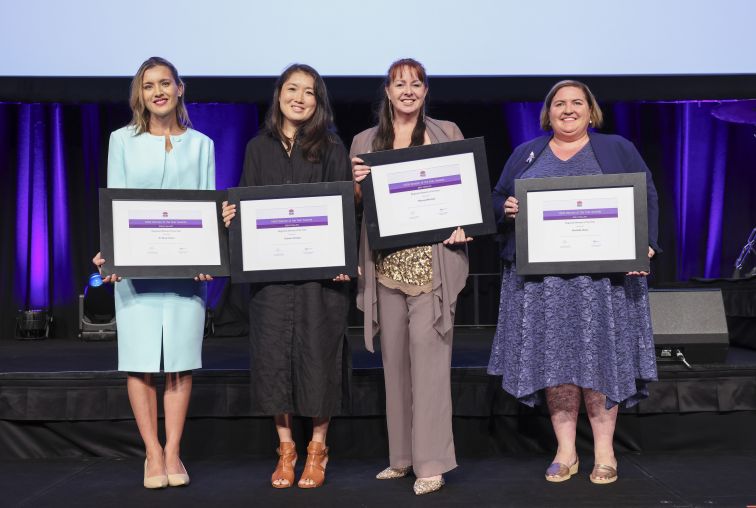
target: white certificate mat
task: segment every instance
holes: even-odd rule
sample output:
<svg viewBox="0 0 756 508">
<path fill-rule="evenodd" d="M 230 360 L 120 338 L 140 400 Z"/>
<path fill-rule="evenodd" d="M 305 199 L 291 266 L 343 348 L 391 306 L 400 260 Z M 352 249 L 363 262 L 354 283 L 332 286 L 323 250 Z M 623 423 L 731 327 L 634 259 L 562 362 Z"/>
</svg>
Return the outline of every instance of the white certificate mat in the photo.
<svg viewBox="0 0 756 508">
<path fill-rule="evenodd" d="M 242 271 L 285 270 L 321 267 L 344 266 L 346 262 L 344 235 L 343 203 L 341 195 L 248 200 L 240 201 L 242 260 Z"/>
<path fill-rule="evenodd" d="M 515 219 L 516 257 L 517 273 L 523 276 L 540 275 L 608 273 L 623 273 L 649 270 L 648 245 L 647 183 L 645 173 L 616 173 L 608 174 L 522 179 L 515 179 L 515 196 L 519 201 L 519 211 Z"/>
<path fill-rule="evenodd" d="M 635 259 L 634 187 L 541 191 L 528 193 L 528 262 L 535 263 Z"/>
<path fill-rule="evenodd" d="M 221 266 L 218 224 L 215 202 L 187 201 L 158 201 L 118 200 L 114 199 L 112 203 L 113 235 L 113 262 L 115 266 Z"/>
<path fill-rule="evenodd" d="M 483 222 L 474 155 L 470 152 L 458 154 L 375 166 L 371 168 L 375 201 L 381 205 L 375 207 L 381 237 L 385 237 L 411 233 L 424 230 L 447 229 L 451 232 L 453 228 L 462 224 L 473 224 Z"/>
</svg>

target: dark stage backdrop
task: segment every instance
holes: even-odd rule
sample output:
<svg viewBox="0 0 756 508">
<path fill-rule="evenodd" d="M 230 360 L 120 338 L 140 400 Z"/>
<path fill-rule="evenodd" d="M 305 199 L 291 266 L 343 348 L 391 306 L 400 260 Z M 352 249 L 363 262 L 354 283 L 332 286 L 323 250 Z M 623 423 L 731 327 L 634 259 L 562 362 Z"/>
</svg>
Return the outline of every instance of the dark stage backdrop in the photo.
<svg viewBox="0 0 756 508">
<path fill-rule="evenodd" d="M 90 260 L 99 249 L 97 188 L 105 186 L 108 134 L 127 123 L 131 114 L 126 104 L 0 103 L 0 170 L 5 184 L 0 187 L 0 234 L 3 242 L 0 251 L 0 340 L 12 339 L 17 309 L 52 307 L 56 318 L 55 336 L 74 337 L 78 331 L 76 300 L 93 268 Z M 683 101 L 679 102 L 619 102 L 602 104 L 606 119 L 605 132 L 621 134 L 634 142 L 652 171 L 660 199 L 660 242 L 664 251 L 652 265 L 652 284 L 701 277 L 730 276 L 734 261 L 756 220 L 755 127 L 724 122 L 711 115 L 721 102 Z M 491 182 L 495 182 L 513 146 L 541 134 L 538 127 L 539 102 L 511 102 L 502 104 L 449 103 L 429 108 L 433 117 L 455 121 L 467 137 L 485 136 Z M 219 190 L 238 184 L 246 141 L 257 132 L 266 104 L 198 103 L 188 106 L 195 128 L 214 139 L 216 150 L 216 185 Z M 348 147 L 354 134 L 373 124 L 373 104 L 366 102 L 342 102 L 334 105 L 341 137 Z M 471 273 L 495 273 L 500 270 L 494 238 L 478 238 L 471 245 Z M 229 302 L 225 280 L 211 282 L 209 304 L 230 321 L 244 313 Z M 236 302 L 242 308 L 244 298 L 237 289 Z"/>
</svg>

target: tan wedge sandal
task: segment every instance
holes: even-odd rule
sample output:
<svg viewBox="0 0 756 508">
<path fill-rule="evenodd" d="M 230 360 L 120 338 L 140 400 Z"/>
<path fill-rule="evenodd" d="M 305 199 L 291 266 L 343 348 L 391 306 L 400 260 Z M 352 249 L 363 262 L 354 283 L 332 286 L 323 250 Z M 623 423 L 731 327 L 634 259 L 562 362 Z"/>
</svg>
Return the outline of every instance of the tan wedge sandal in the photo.
<svg viewBox="0 0 756 508">
<path fill-rule="evenodd" d="M 593 469 L 589 477 L 591 482 L 595 484 L 607 484 L 615 482 L 618 478 L 617 468 L 606 464 L 595 464 Z"/>
</svg>

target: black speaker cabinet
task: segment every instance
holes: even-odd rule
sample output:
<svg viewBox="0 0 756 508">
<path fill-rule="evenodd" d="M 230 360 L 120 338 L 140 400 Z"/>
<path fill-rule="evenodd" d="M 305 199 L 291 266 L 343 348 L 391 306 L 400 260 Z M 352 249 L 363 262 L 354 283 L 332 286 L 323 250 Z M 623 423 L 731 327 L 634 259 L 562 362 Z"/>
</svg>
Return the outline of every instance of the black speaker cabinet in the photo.
<svg viewBox="0 0 756 508">
<path fill-rule="evenodd" d="M 653 330 L 657 359 L 662 362 L 667 361 L 677 361 L 677 351 L 682 352 L 686 360 L 691 364 L 714 363 L 724 362 L 729 344 L 727 325 L 721 291 L 717 289 L 693 289 L 689 290 L 649 290 L 649 296 Z"/>
</svg>

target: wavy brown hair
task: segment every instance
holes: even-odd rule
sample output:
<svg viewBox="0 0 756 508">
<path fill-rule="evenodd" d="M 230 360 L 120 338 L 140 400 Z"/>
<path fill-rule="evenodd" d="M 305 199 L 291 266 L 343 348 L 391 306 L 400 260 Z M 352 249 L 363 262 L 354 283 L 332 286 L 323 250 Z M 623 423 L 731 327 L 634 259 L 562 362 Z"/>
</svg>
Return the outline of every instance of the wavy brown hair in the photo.
<svg viewBox="0 0 756 508">
<path fill-rule="evenodd" d="M 281 91 L 284 85 L 295 72 L 302 72 L 313 78 L 316 106 L 313 115 L 296 130 L 295 141 L 300 147 L 304 158 L 311 162 L 319 162 L 325 151 L 326 144 L 335 142 L 336 138 L 333 115 L 325 83 L 319 73 L 309 65 L 303 64 L 292 64 L 280 75 L 276 82 L 272 101 L 265 118 L 265 130 L 268 134 L 282 142 L 289 152 L 292 147 L 292 143 L 283 132 L 284 117 L 279 102 Z"/>
<path fill-rule="evenodd" d="M 153 56 L 144 61 L 139 68 L 132 80 L 130 90 L 130 105 L 132 112 L 132 119 L 129 124 L 134 126 L 137 135 L 148 131 L 149 127 L 150 113 L 145 104 L 143 99 L 142 90 L 143 78 L 146 71 L 154 67 L 163 66 L 169 69 L 178 88 L 183 87 L 184 93 L 177 97 L 176 117 L 178 124 L 184 130 L 192 125 L 184 102 L 185 92 L 185 86 L 179 75 L 175 66 L 164 58 Z"/>
<path fill-rule="evenodd" d="M 377 133 L 373 141 L 372 150 L 376 151 L 393 149 L 395 135 L 393 125 L 393 113 L 391 104 L 386 90 L 394 79 L 405 69 L 413 73 L 428 87 L 428 80 L 427 73 L 423 65 L 415 59 L 405 58 L 393 62 L 387 72 L 381 91 L 382 98 L 377 111 L 378 123 Z M 412 134 L 410 146 L 424 145 L 425 131 L 425 111 L 427 99 L 427 93 Z"/>
<path fill-rule="evenodd" d="M 599 105 L 595 97 L 586 84 L 575 80 L 564 80 L 554 84 L 547 94 L 540 113 L 540 125 L 541 129 L 547 131 L 553 129 L 549 117 L 549 111 L 555 95 L 561 88 L 568 87 L 575 87 L 579 89 L 583 92 L 589 107 L 590 113 L 589 119 L 593 127 L 600 128 L 603 124 L 603 114 Z"/>
</svg>

